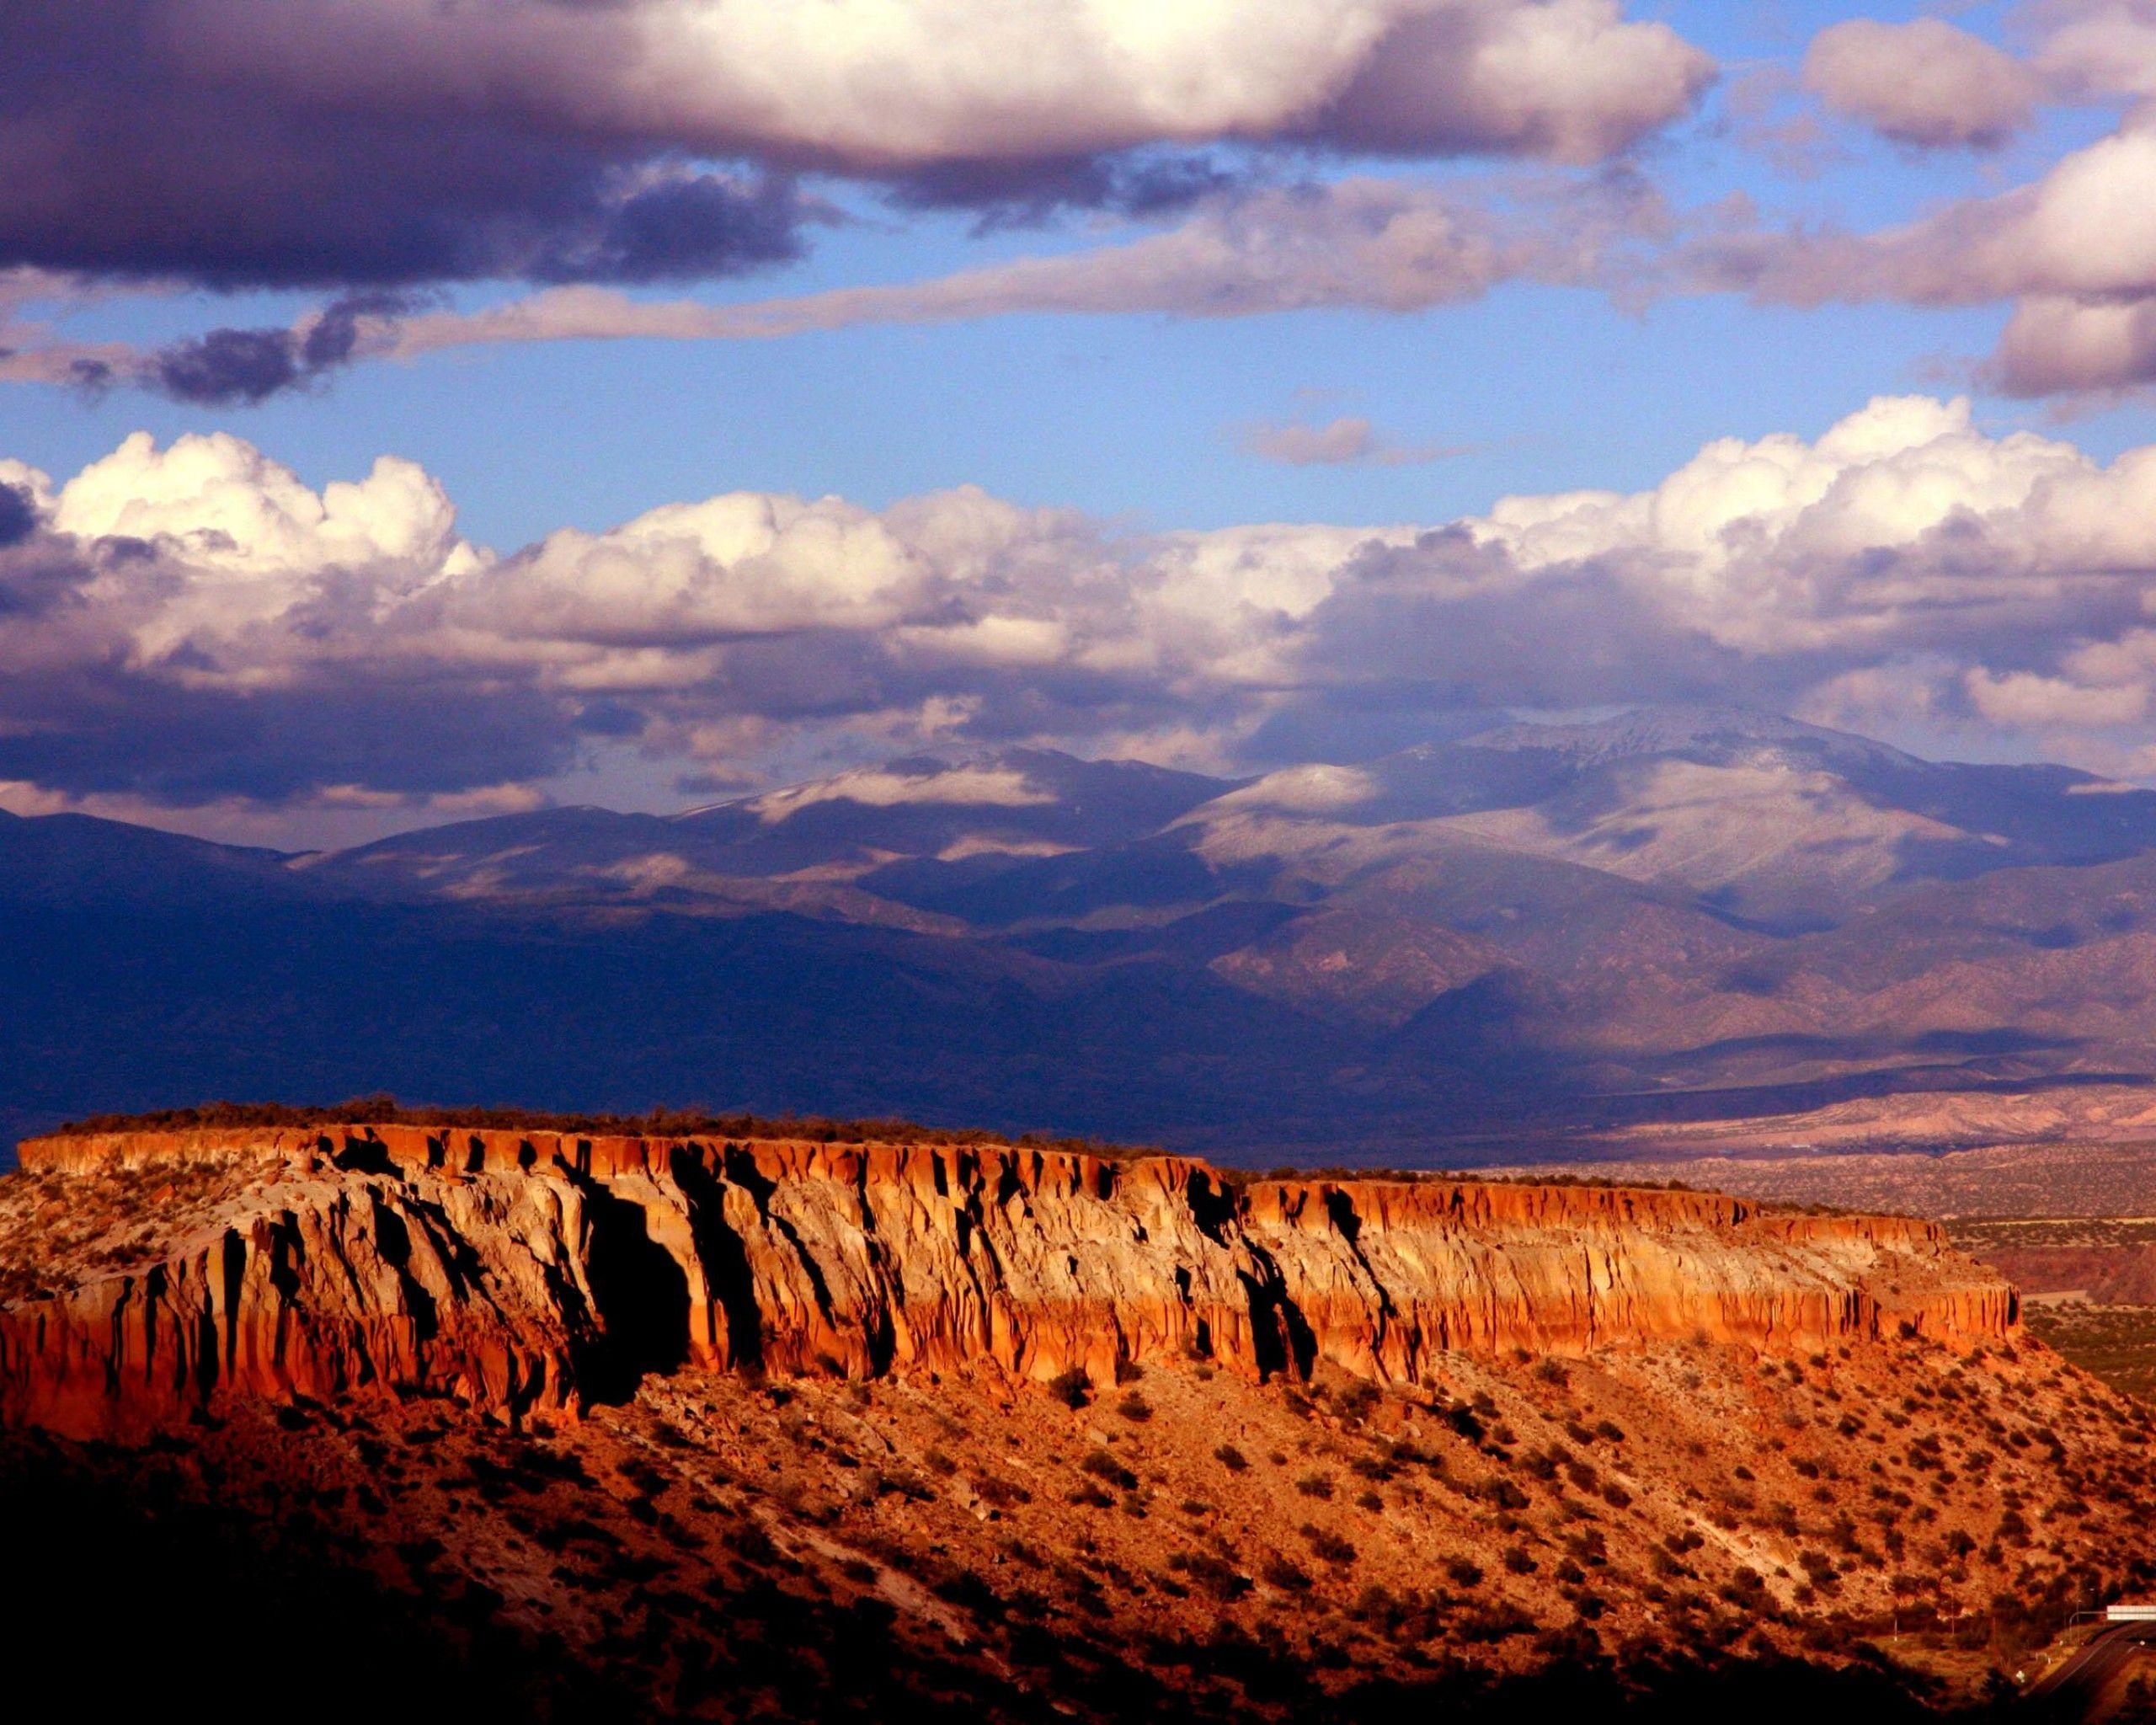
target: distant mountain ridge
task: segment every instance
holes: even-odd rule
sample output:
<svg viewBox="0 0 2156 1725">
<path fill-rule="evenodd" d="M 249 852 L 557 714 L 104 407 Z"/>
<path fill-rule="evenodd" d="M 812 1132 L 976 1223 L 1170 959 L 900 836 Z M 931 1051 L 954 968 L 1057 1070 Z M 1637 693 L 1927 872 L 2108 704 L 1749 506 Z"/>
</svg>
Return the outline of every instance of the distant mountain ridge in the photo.
<svg viewBox="0 0 2156 1725">
<path fill-rule="evenodd" d="M 1228 782 L 1130 762 L 1094 763 L 1044 750 L 1011 750 L 953 762 L 919 757 L 670 816 L 624 814 L 595 808 L 558 809 L 422 830 L 344 852 L 296 860 L 320 890 L 401 899 L 586 895 L 606 899 L 730 897 L 750 881 L 844 884 L 897 862 L 1040 857 L 1124 844 L 1146 836 L 1229 787 Z"/>
<path fill-rule="evenodd" d="M 1775 1111 L 1902 1091 L 2143 1082 L 2156 1074 L 2156 794 L 2061 767 L 1947 765 L 1769 713 L 1670 707 L 1560 725 L 1513 724 L 1354 764 L 1310 763 L 1240 781 L 1027 749 L 907 759 L 666 817 L 568 807 L 435 827 L 342 852 L 285 857 L 75 816 L 0 819 L 1 1124 L 230 1096 L 396 1091 L 416 1100 L 640 1109 L 656 1103 L 920 1117 L 1169 1140 L 1221 1154 L 1470 1155 L 1615 1124 Z"/>
</svg>

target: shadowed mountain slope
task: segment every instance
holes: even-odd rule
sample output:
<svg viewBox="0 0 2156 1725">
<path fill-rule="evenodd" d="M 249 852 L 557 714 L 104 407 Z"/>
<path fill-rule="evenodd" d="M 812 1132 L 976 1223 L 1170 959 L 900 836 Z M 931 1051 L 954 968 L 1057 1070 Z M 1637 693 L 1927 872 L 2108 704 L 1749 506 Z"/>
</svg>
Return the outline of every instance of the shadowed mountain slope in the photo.
<svg viewBox="0 0 2156 1725">
<path fill-rule="evenodd" d="M 1940 766 L 1862 739 L 1766 715 L 1680 708 L 1567 725 L 1513 725 L 1359 764 L 1305 764 L 1242 782 L 1028 750 L 901 761 L 670 817 L 565 808 L 421 830 L 343 852 L 282 858 L 77 817 L 0 820 L 0 1130 L 89 1111 L 244 1094 L 377 1091 L 456 1103 L 513 1093 L 556 1107 L 641 1108 L 656 1103 L 881 1114 L 1166 1140 L 1220 1154 L 1472 1158 L 1642 1124 L 1747 1117 L 1909 1092 L 2063 1092 L 2148 1082 L 2156 1065 L 2156 795 L 2059 767 Z"/>
</svg>

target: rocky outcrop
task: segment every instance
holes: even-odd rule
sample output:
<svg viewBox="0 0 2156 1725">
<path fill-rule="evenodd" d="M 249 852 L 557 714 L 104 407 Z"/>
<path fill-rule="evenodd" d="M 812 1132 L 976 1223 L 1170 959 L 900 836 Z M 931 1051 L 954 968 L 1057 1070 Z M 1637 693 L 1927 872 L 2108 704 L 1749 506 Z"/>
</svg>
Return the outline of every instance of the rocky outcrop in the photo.
<svg viewBox="0 0 2156 1725">
<path fill-rule="evenodd" d="M 1448 1353 L 1571 1352 L 1701 1338 L 1766 1350 L 1808 1350 L 1903 1330 L 1960 1344 L 2004 1336 L 2018 1316 L 2011 1287 L 1952 1251 L 1939 1228 L 1907 1219 L 1778 1214 L 1716 1194 L 1406 1179 L 1246 1182 L 1185 1157 L 1108 1158 L 1017 1146 L 748 1142 L 334 1124 L 308 1131 L 229 1130 L 53 1137 L 21 1146 L 24 1174 L 87 1194 L 164 1168 L 238 1168 L 237 1194 L 180 1227 L 136 1232 L 40 1273 L 51 1287 L 0 1308 L 0 1418 L 79 1432 L 131 1430 L 183 1416 L 227 1394 L 319 1397 L 370 1384 L 444 1394 L 507 1418 L 624 1393 L 642 1373 L 691 1365 L 863 1375 L 988 1367 L 1038 1381 L 1076 1368 L 1106 1383 L 1122 1363 L 1202 1356 L 1248 1378 L 1308 1375 L 1323 1363 L 1380 1382 L 1427 1380 Z M 20 1220 L 0 1226 L 0 1263 L 35 1246 Z"/>
<path fill-rule="evenodd" d="M 350 1172 L 308 1158 L 264 1167 L 265 1179 L 211 1224 L 154 1243 L 142 1261 L 89 1270 L 57 1294 L 0 1308 L 0 1417 L 80 1433 L 135 1430 L 186 1416 L 223 1393 L 320 1398 L 370 1384 L 443 1393 L 488 1409 L 570 1406 L 575 1338 L 590 1327 L 589 1231 L 584 1194 L 568 1183 L 494 1178 L 456 1183 Z"/>
</svg>

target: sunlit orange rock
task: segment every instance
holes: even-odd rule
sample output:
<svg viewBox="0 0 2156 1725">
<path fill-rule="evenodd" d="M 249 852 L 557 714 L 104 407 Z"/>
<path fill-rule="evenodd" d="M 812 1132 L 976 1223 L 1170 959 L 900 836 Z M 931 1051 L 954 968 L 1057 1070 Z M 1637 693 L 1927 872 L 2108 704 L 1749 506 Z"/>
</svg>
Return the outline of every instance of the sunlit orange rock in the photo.
<svg viewBox="0 0 2156 1725">
<path fill-rule="evenodd" d="M 129 1433 L 184 1417 L 228 1395 L 318 1398 L 371 1386 L 442 1393 L 498 1418 L 561 1412 L 684 1364 L 863 1375 L 988 1367 L 1038 1381 L 1075 1368 L 1106 1384 L 1120 1364 L 1202 1356 L 1248 1378 L 1308 1375 L 1323 1363 L 1375 1381 L 1426 1381 L 1451 1354 L 1572 1353 L 1700 1339 L 1782 1353 L 1909 1332 L 1961 1346 L 2006 1336 L 2019 1316 L 2011 1285 L 1951 1250 L 1940 1228 L 1911 1219 L 1780 1213 L 1712 1193 L 1428 1179 L 1244 1180 L 1187 1157 L 1108 1158 L 1017 1146 L 753 1142 L 332 1124 L 312 1131 L 224 1130 L 43 1138 L 21 1146 L 23 1168 L 90 1183 L 168 1163 L 237 1167 L 244 1178 L 213 1217 L 83 1252 L 55 1272 L 57 1289 L 0 1308 L 0 1418 L 76 1433 Z"/>
</svg>

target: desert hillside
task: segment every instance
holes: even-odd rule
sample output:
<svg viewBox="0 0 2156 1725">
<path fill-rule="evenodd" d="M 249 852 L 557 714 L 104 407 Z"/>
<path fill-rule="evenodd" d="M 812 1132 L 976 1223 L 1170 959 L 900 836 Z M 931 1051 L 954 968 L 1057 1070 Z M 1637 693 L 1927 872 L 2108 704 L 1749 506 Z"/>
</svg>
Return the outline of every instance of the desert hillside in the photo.
<svg viewBox="0 0 2156 1725">
<path fill-rule="evenodd" d="M 979 1142 L 878 1142 L 332 1122 L 50 1137 L 0 1187 L 0 1448 L 18 1499 L 97 1514 L 153 1499 L 163 1530 L 255 1529 L 189 1560 L 238 1567 L 237 1586 L 329 1585 L 413 1658 L 500 1675 L 493 1703 L 568 1717 L 585 1706 L 724 1718 L 960 1705 L 989 1717 L 1385 1717 L 1438 1704 L 1517 1707 L 1551 1682 L 1589 1685 L 1603 1706 L 1832 1706 L 1884 1718 L 1916 1704 L 1969 1705 L 2038 1668 L 2074 1610 L 2154 1579 L 2138 1530 L 2152 1419 L 2026 1336 L 2013 1289 L 1923 1220 L 1800 1213 L 1709 1194 L 1589 1184 L 1233 1177 L 1193 1160 Z"/>
</svg>

